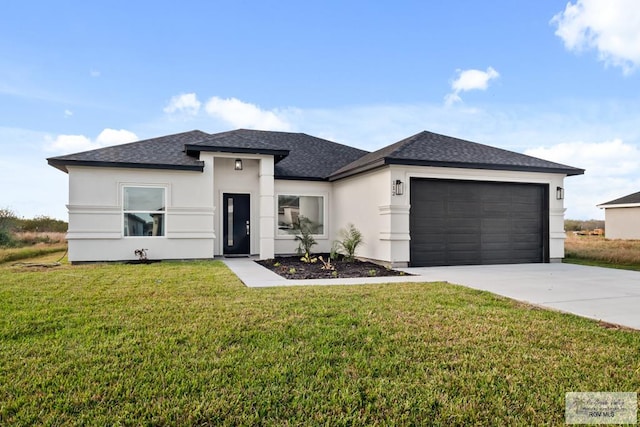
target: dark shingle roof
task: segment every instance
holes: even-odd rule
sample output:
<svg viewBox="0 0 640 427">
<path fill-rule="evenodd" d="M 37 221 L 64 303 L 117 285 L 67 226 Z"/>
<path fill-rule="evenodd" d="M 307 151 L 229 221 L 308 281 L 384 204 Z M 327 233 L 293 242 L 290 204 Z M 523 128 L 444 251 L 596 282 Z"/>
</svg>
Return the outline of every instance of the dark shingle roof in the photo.
<svg viewBox="0 0 640 427">
<path fill-rule="evenodd" d="M 611 205 L 634 204 L 640 204 L 640 192 L 635 192 L 637 193 L 630 194 L 617 199 L 612 200 L 608 202 L 597 205 L 599 207 L 605 207 Z"/>
<path fill-rule="evenodd" d="M 302 133 L 296 133 L 240 129 L 216 134 L 209 134 L 198 130 L 46 159 L 51 165 L 67 173 L 67 165 L 87 166 L 171 169 L 202 171 L 205 163 L 197 159 L 200 151 L 265 154 L 275 156 L 275 177 L 280 179 L 335 180 L 389 164 L 469 168 L 561 173 L 569 175 L 583 174 L 584 170 L 501 149 L 425 131 L 372 153 Z"/>
<path fill-rule="evenodd" d="M 131 143 L 118 145 L 77 153 L 49 158 L 47 159 L 49 164 L 67 173 L 67 166 L 91 166 L 144 168 L 189 170 L 202 171 L 205 163 L 184 153 L 185 144 L 206 138 L 210 135 L 197 129 L 193 131 L 175 134 Z"/>
<path fill-rule="evenodd" d="M 285 179 L 327 179 L 334 171 L 368 153 L 359 149 L 301 133 L 266 131 L 240 129 L 211 135 L 210 138 L 188 145 L 187 150 L 232 152 L 266 154 L 274 154 L 276 162 L 274 172 L 276 178 Z"/>
<path fill-rule="evenodd" d="M 374 152 L 366 155 L 338 170 L 331 176 L 332 180 L 341 178 L 390 164 L 486 169 L 560 173 L 571 175 L 583 174 L 585 170 L 561 164 L 548 161 L 514 152 L 438 134 L 424 131 Z"/>
<path fill-rule="evenodd" d="M 198 152 L 203 151 L 264 154 L 275 155 L 275 178 L 292 179 L 325 180 L 336 170 L 364 155 L 365 151 L 301 133 L 276 132 L 240 129 L 216 134 L 209 134 L 198 130 L 78 153 L 49 158 L 49 164 L 67 173 L 66 167 L 74 165 L 88 166 L 175 169 L 203 171 L 204 163 L 198 160 Z"/>
</svg>

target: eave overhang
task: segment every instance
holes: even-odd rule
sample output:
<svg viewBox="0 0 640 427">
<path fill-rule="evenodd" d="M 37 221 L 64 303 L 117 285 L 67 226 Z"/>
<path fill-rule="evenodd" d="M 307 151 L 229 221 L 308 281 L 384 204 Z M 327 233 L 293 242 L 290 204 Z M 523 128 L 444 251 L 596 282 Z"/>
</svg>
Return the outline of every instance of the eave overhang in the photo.
<svg viewBox="0 0 640 427">
<path fill-rule="evenodd" d="M 60 160 L 49 158 L 47 160 L 48 164 L 68 174 L 67 166 L 82 166 L 97 167 L 120 168 L 151 169 L 174 170 L 192 171 L 203 172 L 204 168 L 204 162 L 197 161 L 200 164 L 194 165 L 160 164 L 150 163 L 111 162 L 93 161 L 67 160 Z"/>
<path fill-rule="evenodd" d="M 234 147 L 222 146 L 208 146 L 189 144 L 185 144 L 185 151 L 187 155 L 193 155 L 200 152 L 212 152 L 229 153 L 246 154 L 269 155 L 273 156 L 276 163 L 289 155 L 290 151 L 288 150 L 284 150 L 260 148 Z"/>
<path fill-rule="evenodd" d="M 584 174 L 585 170 L 577 168 L 564 168 L 542 167 L 501 164 L 473 163 L 459 162 L 449 162 L 422 160 L 387 158 L 383 158 L 371 162 L 330 176 L 329 180 L 334 181 L 371 170 L 387 165 L 420 166 L 471 169 L 496 170 L 523 172 L 550 173 L 565 174 L 563 175 L 571 176 Z"/>
</svg>

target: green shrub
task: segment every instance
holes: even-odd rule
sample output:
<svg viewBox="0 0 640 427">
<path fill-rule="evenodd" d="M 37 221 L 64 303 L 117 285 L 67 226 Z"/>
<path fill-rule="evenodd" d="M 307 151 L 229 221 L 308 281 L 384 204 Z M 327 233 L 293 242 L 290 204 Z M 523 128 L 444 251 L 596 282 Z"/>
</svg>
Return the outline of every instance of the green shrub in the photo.
<svg viewBox="0 0 640 427">
<path fill-rule="evenodd" d="M 347 228 L 340 230 L 340 235 L 342 239 L 337 242 L 338 250 L 340 251 L 347 261 L 353 261 L 355 258 L 355 253 L 358 247 L 363 244 L 363 239 L 362 234 L 353 224 L 349 224 Z"/>
<path fill-rule="evenodd" d="M 50 232 L 66 232 L 68 228 L 68 223 L 64 221 L 48 217 L 48 216 L 40 215 L 42 216 L 37 216 L 32 219 L 19 219 L 17 222 L 18 227 L 23 231 Z"/>
<path fill-rule="evenodd" d="M 313 246 L 317 244 L 317 243 L 313 235 L 317 228 L 317 225 L 312 222 L 309 218 L 303 216 L 299 216 L 297 221 L 294 225 L 293 229 L 296 235 L 294 240 L 300 242 L 296 252 L 300 255 L 309 255 Z"/>
<path fill-rule="evenodd" d="M 14 246 L 15 242 L 11 234 L 8 230 L 4 229 L 0 229 L 0 247 L 10 247 Z"/>
</svg>

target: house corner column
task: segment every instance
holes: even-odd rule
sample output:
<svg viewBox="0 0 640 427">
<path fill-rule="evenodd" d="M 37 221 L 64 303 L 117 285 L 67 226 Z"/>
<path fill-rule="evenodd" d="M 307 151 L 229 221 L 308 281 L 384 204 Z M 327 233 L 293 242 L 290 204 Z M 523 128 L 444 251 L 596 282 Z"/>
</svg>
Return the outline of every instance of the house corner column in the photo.
<svg viewBox="0 0 640 427">
<path fill-rule="evenodd" d="M 274 161 L 273 157 L 265 157 L 260 160 L 259 185 L 260 220 L 259 259 L 266 259 L 275 257 L 275 196 L 274 173 Z"/>
<path fill-rule="evenodd" d="M 406 205 L 384 205 L 379 207 L 380 229 L 379 237 L 380 241 L 386 242 L 389 253 L 387 253 L 388 261 L 392 267 L 408 267 L 410 256 L 410 250 L 409 211 L 410 207 Z"/>
</svg>

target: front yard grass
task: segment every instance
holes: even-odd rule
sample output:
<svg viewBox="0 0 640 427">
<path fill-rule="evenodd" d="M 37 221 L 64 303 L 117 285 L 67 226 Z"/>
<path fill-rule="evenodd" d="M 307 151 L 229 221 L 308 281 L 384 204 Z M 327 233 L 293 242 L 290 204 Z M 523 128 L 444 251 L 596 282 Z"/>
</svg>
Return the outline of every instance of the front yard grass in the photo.
<svg viewBox="0 0 640 427">
<path fill-rule="evenodd" d="M 571 391 L 640 391 L 640 331 L 604 328 L 594 321 L 524 305 L 487 293 L 444 283 L 246 289 L 221 262 L 164 262 L 150 265 L 66 265 L 52 269 L 31 269 L 7 265 L 0 266 L 0 425 L 66 424 L 117 425 L 515 425 L 564 424 L 564 393 Z"/>
</svg>

